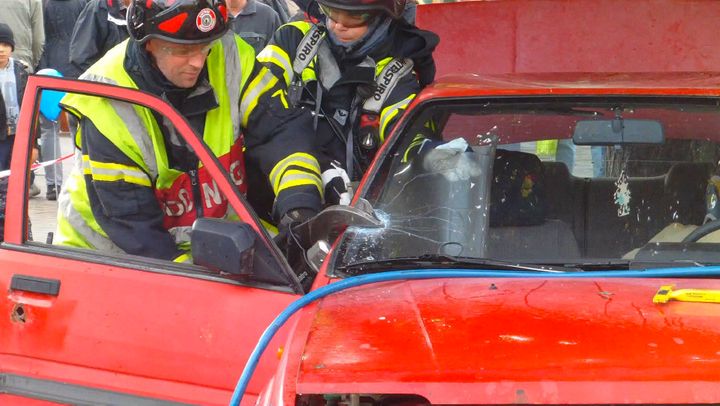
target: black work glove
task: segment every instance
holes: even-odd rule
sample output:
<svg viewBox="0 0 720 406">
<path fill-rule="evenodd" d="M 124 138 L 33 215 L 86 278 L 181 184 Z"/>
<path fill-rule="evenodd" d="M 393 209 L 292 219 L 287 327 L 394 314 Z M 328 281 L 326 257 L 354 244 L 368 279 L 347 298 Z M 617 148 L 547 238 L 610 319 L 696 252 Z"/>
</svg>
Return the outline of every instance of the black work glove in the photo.
<svg viewBox="0 0 720 406">
<path fill-rule="evenodd" d="M 296 208 L 288 211 L 281 217 L 278 223 L 278 233 L 274 239 L 276 243 L 280 248 L 287 247 L 290 228 L 309 219 L 317 214 L 317 211 L 309 208 Z"/>
<path fill-rule="evenodd" d="M 287 228 L 295 224 L 298 224 L 303 222 L 314 216 L 317 212 L 315 210 L 307 208 L 296 208 L 290 210 L 284 214 L 281 218 L 279 222 L 278 228 L 280 229 Z"/>
<path fill-rule="evenodd" d="M 277 245 L 286 258 L 291 267 L 296 270 L 301 269 L 307 266 L 305 259 L 305 251 L 298 240 L 293 233 L 292 228 L 314 216 L 317 212 L 314 210 L 306 208 L 297 208 L 290 210 L 283 215 L 278 224 L 278 233 L 275 237 L 274 240 Z"/>
</svg>

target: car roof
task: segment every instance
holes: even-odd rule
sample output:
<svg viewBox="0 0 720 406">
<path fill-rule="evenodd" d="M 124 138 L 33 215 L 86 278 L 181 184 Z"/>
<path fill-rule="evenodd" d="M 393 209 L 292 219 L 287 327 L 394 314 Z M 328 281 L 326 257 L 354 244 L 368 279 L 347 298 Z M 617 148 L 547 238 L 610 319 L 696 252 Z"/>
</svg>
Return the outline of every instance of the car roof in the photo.
<svg viewBox="0 0 720 406">
<path fill-rule="evenodd" d="M 694 95 L 720 96 L 720 72 L 695 72 L 645 73 L 520 73 L 498 74 L 454 74 L 440 77 L 419 95 L 417 103 L 433 98 L 447 98 L 510 95 L 526 95 L 530 96 L 549 95 L 673 95 L 689 96 Z"/>
</svg>

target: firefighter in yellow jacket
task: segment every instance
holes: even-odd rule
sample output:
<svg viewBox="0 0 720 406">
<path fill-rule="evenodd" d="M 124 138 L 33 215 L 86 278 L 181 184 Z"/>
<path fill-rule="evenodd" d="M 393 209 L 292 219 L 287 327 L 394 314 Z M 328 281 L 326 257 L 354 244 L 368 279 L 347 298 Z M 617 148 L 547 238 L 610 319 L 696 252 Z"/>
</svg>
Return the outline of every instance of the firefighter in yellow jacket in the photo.
<svg viewBox="0 0 720 406">
<path fill-rule="evenodd" d="M 302 159 L 306 184 L 321 185 L 319 164 L 312 157 L 303 155 L 302 130 L 292 122 L 304 122 L 303 113 L 289 109 L 284 105 L 278 80 L 255 61 L 253 48 L 228 30 L 227 8 L 224 0 L 133 0 L 127 14 L 130 39 L 116 46 L 84 73 L 81 78 L 144 90 L 168 100 L 188 121 L 215 154 L 241 190 L 245 192 L 243 149 L 243 133 L 255 141 L 293 139 L 264 157 L 273 165 L 282 160 Z M 160 116 L 151 110 L 108 99 L 72 94 L 63 98 L 64 107 L 80 118 L 76 140 L 81 156 L 59 199 L 58 226 L 55 243 L 100 250 L 111 253 L 124 253 L 181 261 L 187 258 L 190 228 L 197 217 L 227 217 L 231 215 L 226 199 L 213 199 L 206 184 L 212 181 L 190 148 Z"/>
</svg>

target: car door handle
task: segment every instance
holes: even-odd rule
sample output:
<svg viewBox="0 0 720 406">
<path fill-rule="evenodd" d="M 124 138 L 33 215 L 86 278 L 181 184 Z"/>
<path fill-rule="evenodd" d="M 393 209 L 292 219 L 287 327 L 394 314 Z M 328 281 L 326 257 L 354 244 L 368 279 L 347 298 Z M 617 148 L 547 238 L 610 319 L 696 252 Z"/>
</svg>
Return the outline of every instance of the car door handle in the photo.
<svg viewBox="0 0 720 406">
<path fill-rule="evenodd" d="M 53 296 L 58 296 L 60 287 L 60 280 L 43 278 L 39 277 L 24 275 L 19 275 L 17 274 L 12 276 L 10 290 L 21 291 L 48 295 Z"/>
</svg>

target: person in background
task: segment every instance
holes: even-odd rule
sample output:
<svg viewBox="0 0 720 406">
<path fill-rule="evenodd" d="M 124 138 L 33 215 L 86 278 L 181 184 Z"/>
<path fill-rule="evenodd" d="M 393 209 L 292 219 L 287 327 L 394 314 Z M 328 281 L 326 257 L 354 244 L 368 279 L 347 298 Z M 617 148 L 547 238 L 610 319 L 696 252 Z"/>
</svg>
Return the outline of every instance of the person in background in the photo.
<svg viewBox="0 0 720 406">
<path fill-rule="evenodd" d="M 43 8 L 44 20 L 44 27 L 46 38 L 46 45 L 37 69 L 43 69 L 48 68 L 58 70 L 65 78 L 77 78 L 83 72 L 79 68 L 70 62 L 70 43 L 76 23 L 88 0 L 46 0 Z"/>
<path fill-rule="evenodd" d="M 0 23 L 7 24 L 15 36 L 15 43 L 13 57 L 16 61 L 20 61 L 28 67 L 31 74 L 34 71 L 40 60 L 43 51 L 45 36 L 43 22 L 43 13 L 41 0 L 3 0 L 0 4 L 2 7 L 2 12 L 0 12 Z"/>
<path fill-rule="evenodd" d="M 77 78 L 82 72 L 74 65 L 70 63 L 69 57 L 70 41 L 75 24 L 86 3 L 86 0 L 46 0 L 43 8 L 46 39 L 46 46 L 38 67 L 38 73 L 45 71 L 50 73 L 52 69 L 61 76 L 72 78 Z M 40 141 L 41 151 L 41 159 L 45 161 L 54 160 L 60 157 L 60 148 L 57 117 L 50 119 L 41 114 L 40 119 L 40 125 L 41 137 Z M 56 200 L 58 192 L 62 183 L 62 164 L 59 163 L 45 167 L 46 199 L 52 201 Z"/>
<path fill-rule="evenodd" d="M 0 93 L 2 100 L 2 112 L 0 116 L 0 171 L 9 170 L 20 105 L 21 96 L 26 86 L 28 74 L 27 67 L 23 64 L 15 61 L 11 56 L 15 45 L 13 33 L 8 25 L 0 23 Z M 0 224 L 4 225 L 5 199 L 7 191 L 7 178 L 1 178 L 0 183 Z M 34 196 L 40 193 L 39 188 L 35 195 L 32 190 L 32 185 L 29 195 Z M 33 149 L 33 162 L 37 156 L 37 149 Z M 2 238 L 4 230 L 0 230 L 0 239 Z"/>
<path fill-rule="evenodd" d="M 260 52 L 265 46 L 275 31 L 281 24 L 278 14 L 269 6 L 256 0 L 228 0 L 228 9 L 231 17 L 230 24 L 231 29 L 255 49 L 256 54 Z"/>
<path fill-rule="evenodd" d="M 61 154 L 59 139 L 58 135 L 59 129 L 59 120 L 61 111 L 59 103 L 64 93 L 52 90 L 43 90 L 41 95 L 40 108 L 40 114 L 38 115 L 40 135 L 40 149 L 42 160 L 46 161 L 59 158 Z M 59 162 L 45 167 L 46 181 L 46 199 L 52 201 L 57 200 L 57 195 L 61 188 L 63 175 L 62 170 L 62 164 Z M 45 75 L 57 77 L 64 77 L 59 71 L 49 68 L 37 70 L 36 75 Z"/>
<path fill-rule="evenodd" d="M 14 65 L 23 64 L 26 68 L 25 77 L 34 71 L 40 60 L 43 50 L 45 38 L 43 23 L 42 0 L 3 0 L 0 4 L 2 11 L 0 15 L 0 23 L 6 24 L 14 35 L 13 54 Z M 40 188 L 34 184 L 34 173 L 31 173 L 30 195 L 34 197 L 41 193 Z M 17 100 L 18 106 L 22 98 L 24 92 L 19 92 L 19 96 Z M 13 125 L 12 117 L 7 117 Z M 14 99 L 9 102 L 14 103 Z"/>
<path fill-rule="evenodd" d="M 128 38 L 127 25 L 125 15 L 131 0 L 90 0 L 80 14 L 75 24 L 69 46 L 69 60 L 80 72 L 84 72 L 114 46 Z"/>
<path fill-rule="evenodd" d="M 4 234 L 5 212 L 7 192 L 8 182 L 9 177 L 0 174 L 0 242 L 4 241 Z M 4 100 L 2 96 L 2 92 L 0 92 L 0 132 L 3 134 L 7 134 L 7 117 Z"/>
<path fill-rule="evenodd" d="M 291 0 L 259 0 L 273 9 L 277 13 L 282 24 L 287 23 L 292 15 L 289 7 L 287 1 L 293 1 Z"/>
<path fill-rule="evenodd" d="M 28 78 L 28 68 L 22 63 L 16 61 L 11 55 L 15 47 L 14 35 L 10 28 L 7 24 L 0 23 L 0 90 L 3 96 L 6 118 L 6 125 L 0 133 L 0 170 L 9 169 L 10 161 L 19 112 L 22 98 Z"/>
</svg>

